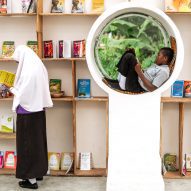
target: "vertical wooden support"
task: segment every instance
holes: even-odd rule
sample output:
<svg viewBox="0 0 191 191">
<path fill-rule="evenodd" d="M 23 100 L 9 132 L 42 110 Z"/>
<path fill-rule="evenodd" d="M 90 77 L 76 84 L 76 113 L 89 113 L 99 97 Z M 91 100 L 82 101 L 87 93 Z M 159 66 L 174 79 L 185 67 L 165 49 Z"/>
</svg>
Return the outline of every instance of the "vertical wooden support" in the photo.
<svg viewBox="0 0 191 191">
<path fill-rule="evenodd" d="M 109 101 L 110 100 L 106 101 L 106 176 L 108 172 L 108 163 L 109 149 Z"/>
<path fill-rule="evenodd" d="M 39 14 L 42 13 L 43 9 L 43 0 L 38 0 L 37 3 L 37 11 L 36 26 L 37 37 L 38 45 L 38 54 L 41 59 L 43 56 L 43 19 L 41 15 Z"/>
<path fill-rule="evenodd" d="M 76 96 L 76 64 L 74 60 L 72 60 L 72 90 L 73 98 L 77 97 Z"/>
<path fill-rule="evenodd" d="M 163 104 L 161 101 L 160 108 L 160 154 L 161 160 L 163 158 L 162 153 L 163 155 L 162 145 L 163 147 L 163 138 L 162 140 L 163 134 L 162 136 L 163 132 Z"/>
<path fill-rule="evenodd" d="M 179 172 L 181 176 L 182 172 L 182 168 L 183 156 L 183 136 L 184 120 L 184 103 L 179 103 Z"/>
</svg>

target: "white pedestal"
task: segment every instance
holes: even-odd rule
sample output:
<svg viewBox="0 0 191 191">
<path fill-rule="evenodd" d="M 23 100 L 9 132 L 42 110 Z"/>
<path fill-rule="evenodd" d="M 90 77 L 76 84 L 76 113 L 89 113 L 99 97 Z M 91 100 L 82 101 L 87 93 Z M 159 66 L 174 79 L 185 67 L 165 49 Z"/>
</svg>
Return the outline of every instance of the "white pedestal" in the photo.
<svg viewBox="0 0 191 191">
<path fill-rule="evenodd" d="M 161 161 L 159 153 L 160 143 L 160 96 L 159 94 L 131 96 L 111 94 L 109 97 L 109 155 L 108 168 L 107 191 L 164 191 L 164 184 L 161 173 Z"/>
</svg>

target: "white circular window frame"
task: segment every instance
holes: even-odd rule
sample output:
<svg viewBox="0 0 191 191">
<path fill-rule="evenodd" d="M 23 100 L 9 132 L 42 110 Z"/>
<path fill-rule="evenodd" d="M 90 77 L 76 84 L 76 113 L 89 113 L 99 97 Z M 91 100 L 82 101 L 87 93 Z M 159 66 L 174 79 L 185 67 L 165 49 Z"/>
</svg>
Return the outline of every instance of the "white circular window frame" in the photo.
<svg viewBox="0 0 191 191">
<path fill-rule="evenodd" d="M 96 20 L 92 27 L 90 31 L 87 39 L 86 50 L 86 56 L 88 67 L 94 79 L 101 88 L 109 94 L 117 94 L 115 95 L 121 94 L 125 95 L 124 94 L 116 91 L 106 85 L 102 80 L 103 76 L 100 71 L 95 60 L 94 49 L 97 37 L 98 37 L 105 26 L 115 18 L 121 15 L 128 13 L 140 13 L 148 15 L 159 21 L 163 26 L 165 28 L 169 35 L 175 37 L 176 41 L 177 50 L 176 61 L 174 69 L 169 79 L 159 88 L 153 92 L 149 92 L 144 94 L 138 94 L 133 96 L 141 96 L 151 94 L 160 94 L 169 88 L 178 77 L 179 74 L 183 65 L 184 57 L 184 48 L 182 39 L 180 34 L 176 26 L 170 18 L 161 10 L 157 8 L 150 6 L 146 6 L 138 4 L 128 3 L 120 3 L 113 8 L 106 11 Z M 131 96 L 133 95 L 125 94 L 127 96 Z"/>
</svg>

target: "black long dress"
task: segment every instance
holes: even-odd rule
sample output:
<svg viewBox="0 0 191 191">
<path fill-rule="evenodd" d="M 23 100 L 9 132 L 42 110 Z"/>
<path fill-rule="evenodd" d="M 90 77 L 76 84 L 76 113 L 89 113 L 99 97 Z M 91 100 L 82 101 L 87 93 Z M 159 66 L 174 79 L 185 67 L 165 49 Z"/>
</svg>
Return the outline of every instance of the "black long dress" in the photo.
<svg viewBox="0 0 191 191">
<path fill-rule="evenodd" d="M 41 177 L 45 175 L 46 175 L 48 168 L 47 145 L 46 130 L 46 120 L 45 111 L 39 111 L 41 112 L 37 112 L 26 114 L 17 114 L 17 123 L 16 121 L 17 126 L 16 137 L 17 157 L 16 178 L 23 179 L 29 179 Z"/>
</svg>

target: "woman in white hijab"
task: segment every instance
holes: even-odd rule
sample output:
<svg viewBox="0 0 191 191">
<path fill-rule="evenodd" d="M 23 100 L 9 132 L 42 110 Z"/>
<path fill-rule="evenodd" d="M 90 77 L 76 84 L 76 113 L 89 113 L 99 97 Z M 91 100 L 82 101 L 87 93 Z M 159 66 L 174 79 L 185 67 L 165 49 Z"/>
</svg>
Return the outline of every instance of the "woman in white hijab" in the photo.
<svg viewBox="0 0 191 191">
<path fill-rule="evenodd" d="M 45 108 L 54 106 L 53 105 L 50 95 L 48 76 L 47 70 L 40 59 L 31 49 L 24 45 L 22 45 L 17 47 L 13 55 L 13 59 L 19 63 L 18 66 L 15 79 L 14 86 L 9 89 L 14 95 L 13 105 L 12 110 L 17 112 L 17 123 L 16 121 L 17 129 L 16 135 L 17 153 L 17 159 L 16 178 L 23 179 L 23 180 L 19 182 L 19 186 L 24 188 L 37 189 L 38 187 L 36 180 L 41 179 L 47 173 L 48 167 L 47 149 L 46 128 L 46 123 Z"/>
</svg>

